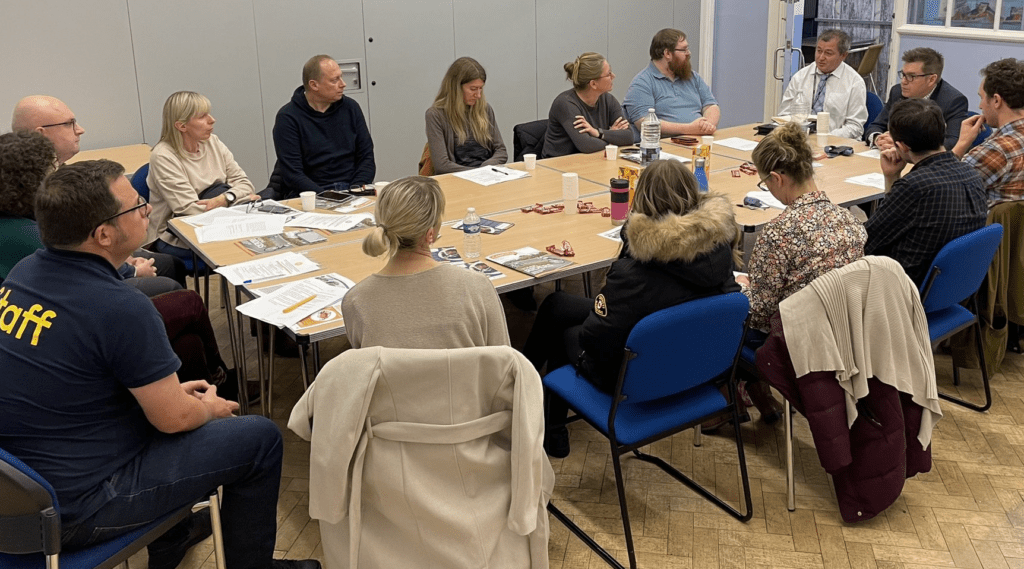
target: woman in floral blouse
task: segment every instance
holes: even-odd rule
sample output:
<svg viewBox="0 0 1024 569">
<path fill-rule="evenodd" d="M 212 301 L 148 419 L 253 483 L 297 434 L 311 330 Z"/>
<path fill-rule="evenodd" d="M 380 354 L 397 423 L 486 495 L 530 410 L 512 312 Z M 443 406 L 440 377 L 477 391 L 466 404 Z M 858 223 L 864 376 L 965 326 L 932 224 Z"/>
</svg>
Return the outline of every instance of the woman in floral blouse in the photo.
<svg viewBox="0 0 1024 569">
<path fill-rule="evenodd" d="M 750 300 L 750 327 L 760 330 L 768 330 L 770 318 L 783 300 L 801 289 L 819 276 L 835 268 L 841 267 L 861 257 L 867 236 L 863 225 L 847 210 L 832 203 L 823 191 L 818 190 L 813 178 L 812 153 L 803 130 L 792 122 L 776 129 L 762 140 L 753 152 L 752 159 L 761 178 L 760 188 L 769 192 L 787 206 L 783 213 L 768 223 L 759 236 L 751 253 L 748 278 L 737 278 Z"/>
</svg>

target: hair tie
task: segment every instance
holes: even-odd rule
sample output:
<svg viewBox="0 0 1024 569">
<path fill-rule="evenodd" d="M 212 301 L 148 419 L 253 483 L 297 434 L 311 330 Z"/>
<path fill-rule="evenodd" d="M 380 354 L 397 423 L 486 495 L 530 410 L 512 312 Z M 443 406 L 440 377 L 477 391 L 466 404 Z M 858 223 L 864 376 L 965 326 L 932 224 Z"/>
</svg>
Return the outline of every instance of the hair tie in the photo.
<svg viewBox="0 0 1024 569">
<path fill-rule="evenodd" d="M 387 230 L 388 231 L 386 227 L 382 224 L 379 224 L 378 222 L 377 227 L 378 227 L 383 231 L 381 232 L 386 234 Z"/>
</svg>

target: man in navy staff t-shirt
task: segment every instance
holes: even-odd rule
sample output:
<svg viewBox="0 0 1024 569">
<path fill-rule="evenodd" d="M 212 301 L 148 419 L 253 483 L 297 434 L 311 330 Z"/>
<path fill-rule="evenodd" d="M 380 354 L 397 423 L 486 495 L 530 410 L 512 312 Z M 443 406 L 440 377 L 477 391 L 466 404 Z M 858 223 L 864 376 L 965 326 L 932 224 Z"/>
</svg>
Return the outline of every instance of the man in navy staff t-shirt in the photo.
<svg viewBox="0 0 1024 569">
<path fill-rule="evenodd" d="M 282 457 L 280 429 L 263 417 L 230 418 L 239 406 L 218 396 L 215 387 L 202 380 L 180 384 L 176 374 L 180 362 L 170 347 L 159 313 L 142 292 L 125 284 L 116 269 L 145 239 L 151 207 L 136 194 L 117 163 L 102 160 L 66 165 L 48 177 L 37 194 L 35 212 L 44 248 L 16 264 L 0 288 L 0 370 L 0 446 L 32 467 L 54 487 L 59 502 L 63 548 L 72 549 L 108 540 L 201 499 L 221 485 L 224 489 L 222 513 L 226 561 L 232 569 L 319 568 L 317 561 L 273 561 L 276 528 L 276 508 Z M 149 547 L 150 569 L 174 569 L 189 547 L 209 534 L 208 513 L 194 514 Z"/>
</svg>

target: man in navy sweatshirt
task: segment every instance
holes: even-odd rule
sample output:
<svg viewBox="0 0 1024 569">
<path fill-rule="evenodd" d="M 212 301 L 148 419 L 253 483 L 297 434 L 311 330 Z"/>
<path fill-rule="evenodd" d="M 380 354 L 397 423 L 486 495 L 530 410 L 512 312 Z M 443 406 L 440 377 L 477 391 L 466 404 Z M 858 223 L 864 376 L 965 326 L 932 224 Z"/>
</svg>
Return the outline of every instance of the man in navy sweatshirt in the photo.
<svg viewBox="0 0 1024 569">
<path fill-rule="evenodd" d="M 329 186 L 339 184 L 346 189 L 349 185 L 372 183 L 375 175 L 373 144 L 360 106 L 350 98 L 343 98 L 345 85 L 340 67 L 334 59 L 327 55 L 316 55 L 303 66 L 303 85 L 296 89 L 290 102 L 281 108 L 276 117 L 273 134 L 277 158 L 276 173 L 280 174 L 282 182 L 281 192 L 284 197 L 294 197 L 304 191 L 321 192 Z"/>
</svg>

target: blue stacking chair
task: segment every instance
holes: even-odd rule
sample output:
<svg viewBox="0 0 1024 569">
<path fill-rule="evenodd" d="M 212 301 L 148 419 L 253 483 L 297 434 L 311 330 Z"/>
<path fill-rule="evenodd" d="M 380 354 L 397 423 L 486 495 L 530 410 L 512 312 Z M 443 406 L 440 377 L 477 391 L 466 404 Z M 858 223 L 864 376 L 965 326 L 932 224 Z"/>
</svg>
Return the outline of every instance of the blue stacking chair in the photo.
<svg viewBox="0 0 1024 569">
<path fill-rule="evenodd" d="M 17 458 L 0 448 L 0 557 L 0 567 L 7 569 L 106 569 L 122 565 L 127 569 L 129 558 L 189 515 L 193 506 L 182 508 L 128 533 L 111 540 L 73 551 L 61 552 L 61 529 L 59 508 L 55 492 L 47 481 Z M 215 491 L 210 497 L 210 504 L 218 569 L 225 568 L 217 496 Z"/>
<path fill-rule="evenodd" d="M 204 280 L 204 300 L 208 305 L 209 293 L 209 270 L 205 263 L 197 258 L 194 251 L 187 257 L 179 257 L 185 265 L 186 270 L 192 274 L 197 292 L 199 292 L 199 276 L 202 275 Z M 137 170 L 130 180 L 131 184 L 138 194 L 148 201 L 150 200 L 150 189 L 147 182 L 150 166 L 147 162 Z"/>
<path fill-rule="evenodd" d="M 949 242 L 938 253 L 921 287 L 921 298 L 928 322 L 930 341 L 935 344 L 971 326 L 975 326 L 975 337 L 982 377 L 985 401 L 981 406 L 941 392 L 939 397 L 957 404 L 981 412 L 990 408 L 992 401 L 988 374 L 984 358 L 976 296 L 1002 239 L 1003 229 L 1000 224 L 992 224 Z M 954 362 L 953 373 L 954 385 L 959 385 L 959 371 Z M 963 306 L 965 299 L 970 307 Z"/>
<path fill-rule="evenodd" d="M 868 91 L 866 95 L 866 104 L 868 112 L 868 117 L 865 124 L 865 130 L 869 124 L 870 125 L 882 110 L 884 106 L 880 98 L 875 93 Z"/>
<path fill-rule="evenodd" d="M 731 293 L 691 301 L 653 313 L 636 324 L 627 339 L 624 359 L 613 394 L 604 393 L 577 374 L 572 366 L 563 366 L 543 378 L 544 386 L 564 399 L 575 413 L 568 421 L 583 419 L 609 439 L 630 567 L 637 567 L 629 520 L 620 456 L 630 451 L 637 458 L 654 464 L 740 521 L 748 521 L 752 514 L 750 489 L 740 428 L 740 418 L 736 400 L 735 370 L 749 308 L 748 299 L 741 293 Z M 741 513 L 661 459 L 638 451 L 642 447 L 724 414 L 732 414 L 745 503 L 745 513 Z M 622 568 L 621 564 L 551 503 L 548 510 L 611 566 Z M 718 388 L 724 384 L 728 386 L 728 396 L 723 396 Z"/>
</svg>

